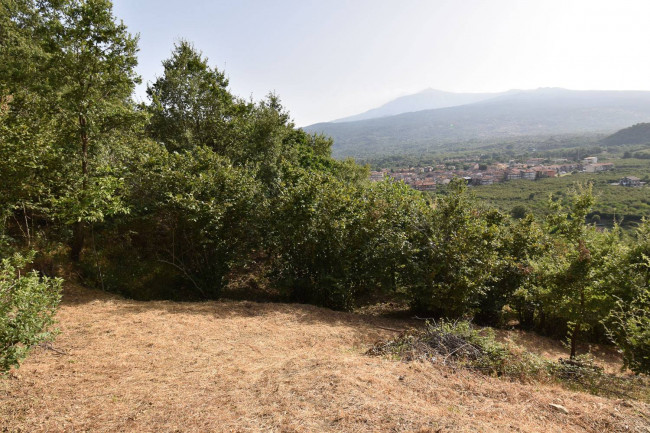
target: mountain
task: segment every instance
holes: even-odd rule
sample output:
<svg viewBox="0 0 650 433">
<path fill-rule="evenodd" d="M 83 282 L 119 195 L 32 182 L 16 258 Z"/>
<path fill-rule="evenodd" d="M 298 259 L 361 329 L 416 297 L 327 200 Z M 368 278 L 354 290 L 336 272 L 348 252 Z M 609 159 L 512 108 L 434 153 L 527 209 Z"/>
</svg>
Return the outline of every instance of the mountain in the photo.
<svg viewBox="0 0 650 433">
<path fill-rule="evenodd" d="M 638 144 L 645 144 L 650 143 L 650 123 L 640 123 L 618 131 L 602 140 L 603 144 L 615 145 Z"/>
<path fill-rule="evenodd" d="M 450 107 L 468 104 L 488 99 L 503 94 L 499 93 L 455 93 L 442 91 L 434 89 L 427 89 L 418 93 L 404 96 L 393 100 L 377 108 L 372 109 L 362 113 L 333 121 L 336 123 L 371 119 L 424 110 Z"/>
<path fill-rule="evenodd" d="M 333 154 L 338 157 L 348 156 L 365 157 L 381 154 L 409 153 L 430 151 L 442 145 L 472 141 L 482 141 L 517 137 L 565 134 L 609 133 L 635 123 L 650 120 L 650 91 L 578 91 L 554 88 L 544 88 L 536 90 L 509 92 L 488 99 L 465 105 L 406 113 L 386 117 L 356 121 L 320 123 L 303 128 L 308 132 L 323 133 L 334 138 Z"/>
</svg>

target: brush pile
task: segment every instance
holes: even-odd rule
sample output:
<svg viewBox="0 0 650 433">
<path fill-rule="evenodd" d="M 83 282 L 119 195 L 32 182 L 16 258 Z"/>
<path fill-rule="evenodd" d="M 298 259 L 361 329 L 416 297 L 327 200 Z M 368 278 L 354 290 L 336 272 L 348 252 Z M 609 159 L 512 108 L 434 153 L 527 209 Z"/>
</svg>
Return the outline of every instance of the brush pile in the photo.
<svg viewBox="0 0 650 433">
<path fill-rule="evenodd" d="M 530 353 L 518 351 L 511 347 L 496 341 L 493 331 L 488 328 L 478 330 L 468 321 L 441 321 L 427 321 L 423 329 L 412 329 L 404 332 L 392 340 L 376 344 L 365 353 L 372 356 L 386 356 L 405 361 L 424 361 L 479 371 L 491 375 L 516 377 L 520 379 L 540 379 L 547 374 L 546 362 Z"/>
<path fill-rule="evenodd" d="M 506 347 L 495 341 L 492 333 L 487 330 L 482 333 L 472 328 L 471 323 L 464 321 L 449 322 L 442 320 L 440 321 L 428 321 L 423 329 L 418 330 L 412 329 L 404 332 L 394 339 L 386 342 L 377 343 L 367 351 L 367 355 L 380 356 L 395 356 L 405 361 L 413 361 L 417 360 L 435 362 L 439 361 L 445 364 L 456 364 L 460 362 L 464 364 L 476 364 L 487 358 L 501 357 L 507 354 Z"/>
</svg>

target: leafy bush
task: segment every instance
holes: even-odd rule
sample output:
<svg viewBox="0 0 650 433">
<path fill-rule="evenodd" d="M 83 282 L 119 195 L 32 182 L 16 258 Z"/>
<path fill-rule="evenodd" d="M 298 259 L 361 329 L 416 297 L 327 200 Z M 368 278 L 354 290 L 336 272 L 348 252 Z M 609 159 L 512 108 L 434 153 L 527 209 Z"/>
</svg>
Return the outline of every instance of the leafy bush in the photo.
<svg viewBox="0 0 650 433">
<path fill-rule="evenodd" d="M 256 248 L 262 248 L 259 224 L 267 205 L 253 172 L 233 165 L 228 159 L 205 147 L 198 146 L 180 153 L 170 152 L 159 146 L 151 146 L 143 156 L 141 166 L 129 179 L 132 186 L 129 200 L 132 210 L 131 214 L 115 221 L 112 226 L 105 225 L 99 236 L 101 251 L 98 257 L 107 289 L 117 291 L 139 299 L 166 298 L 178 299 L 199 298 L 216 298 L 227 283 L 230 270 L 234 265 L 247 261 Z M 88 273 L 92 275 L 96 258 L 89 254 Z"/>
<path fill-rule="evenodd" d="M 457 180 L 450 184 L 448 195 L 436 199 L 431 217 L 426 225 L 419 229 L 423 232 L 421 245 L 417 245 L 416 262 L 412 281 L 409 288 L 414 309 L 432 312 L 436 316 L 457 318 L 472 315 L 486 292 L 496 263 L 502 219 L 498 213 L 476 206 L 468 192 L 464 180 Z"/>
<path fill-rule="evenodd" d="M 622 352 L 625 366 L 629 368 L 636 373 L 650 374 L 650 295 L 647 291 L 631 304 L 631 306 L 625 307 L 613 312 L 614 327 L 610 334 L 613 341 Z"/>
<path fill-rule="evenodd" d="M 41 278 L 36 272 L 22 273 L 22 270 L 33 257 L 33 253 L 26 257 L 16 254 L 11 257 L 3 259 L 0 268 L 0 373 L 8 371 L 12 366 L 18 366 L 20 362 L 28 353 L 31 347 L 50 338 L 53 334 L 49 330 L 54 321 L 54 315 L 60 299 L 61 279 Z"/>
<path fill-rule="evenodd" d="M 291 299 L 302 302 L 310 302 L 334 308 L 350 309 L 360 297 L 371 298 L 381 292 L 393 292 L 407 283 L 411 277 L 414 255 L 421 242 L 419 228 L 425 219 L 429 208 L 422 195 L 404 184 L 388 180 L 372 184 L 342 181 L 339 176 L 326 173 L 313 173 L 309 175 L 305 172 L 298 180 L 283 187 L 274 210 L 274 282 L 281 287 Z"/>
<path fill-rule="evenodd" d="M 624 299 L 619 299 L 607 322 L 609 336 L 623 354 L 624 366 L 637 373 L 650 374 L 650 221 L 644 221 L 637 231 L 637 244 L 631 249 L 627 259 L 627 284 L 632 286 L 634 293 L 632 300 L 628 302 Z"/>
</svg>

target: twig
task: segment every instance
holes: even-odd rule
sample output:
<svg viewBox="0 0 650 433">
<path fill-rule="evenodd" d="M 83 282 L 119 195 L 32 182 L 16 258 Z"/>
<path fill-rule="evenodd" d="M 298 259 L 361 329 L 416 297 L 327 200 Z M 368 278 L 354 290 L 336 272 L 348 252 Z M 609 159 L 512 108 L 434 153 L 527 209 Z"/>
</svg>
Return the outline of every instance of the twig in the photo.
<svg viewBox="0 0 650 433">
<path fill-rule="evenodd" d="M 205 297 L 207 297 L 205 293 L 189 274 L 184 268 L 180 266 L 175 263 L 165 260 L 161 259 L 158 259 L 159 262 L 167 264 L 173 266 L 179 270 L 184 273 L 184 274 L 193 284 L 198 291 Z"/>
<path fill-rule="evenodd" d="M 65 355 L 69 354 L 65 351 L 60 350 L 53 347 L 50 342 L 44 342 L 46 343 L 42 343 L 38 346 L 44 349 L 49 350 L 61 355 Z"/>
<path fill-rule="evenodd" d="M 406 330 L 401 330 L 392 328 L 384 327 L 376 325 L 375 325 L 377 328 L 386 330 L 401 333 L 405 331 Z"/>
<path fill-rule="evenodd" d="M 446 364 L 447 359 L 452 355 L 461 349 L 467 346 L 471 346 L 474 347 L 469 343 L 465 343 L 448 354 L 443 361 L 444 364 Z"/>
</svg>

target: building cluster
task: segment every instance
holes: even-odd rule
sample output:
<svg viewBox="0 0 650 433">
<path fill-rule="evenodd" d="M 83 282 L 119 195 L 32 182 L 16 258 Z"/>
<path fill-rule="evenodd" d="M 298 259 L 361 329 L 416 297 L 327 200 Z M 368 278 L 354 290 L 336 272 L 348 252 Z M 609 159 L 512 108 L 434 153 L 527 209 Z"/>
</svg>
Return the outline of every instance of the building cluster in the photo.
<svg viewBox="0 0 650 433">
<path fill-rule="evenodd" d="M 576 171 L 595 172 L 610 170 L 614 168 L 613 163 L 598 163 L 597 157 L 588 157 L 579 162 L 571 161 L 564 159 L 557 159 L 550 162 L 541 158 L 532 158 L 523 162 L 516 162 L 512 160 L 507 163 L 499 163 L 488 165 L 469 160 L 455 160 L 434 166 L 414 167 L 399 169 L 387 169 L 371 172 L 371 180 L 377 181 L 387 177 L 404 182 L 421 191 L 434 191 L 437 185 L 446 185 L 455 177 L 464 178 L 471 186 L 487 185 L 512 180 L 522 179 L 531 180 L 568 175 Z M 458 167 L 454 164 L 458 162 Z"/>
</svg>

